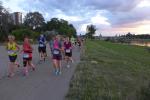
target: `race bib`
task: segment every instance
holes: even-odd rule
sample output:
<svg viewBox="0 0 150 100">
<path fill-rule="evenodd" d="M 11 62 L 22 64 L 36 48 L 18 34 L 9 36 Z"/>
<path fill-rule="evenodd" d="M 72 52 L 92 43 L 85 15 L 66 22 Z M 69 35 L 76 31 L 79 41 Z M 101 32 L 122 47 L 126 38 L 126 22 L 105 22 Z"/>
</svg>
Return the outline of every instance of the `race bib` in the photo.
<svg viewBox="0 0 150 100">
<path fill-rule="evenodd" d="M 53 53 L 57 55 L 58 53 L 59 55 L 59 51 L 58 50 L 54 50 Z"/>
<path fill-rule="evenodd" d="M 13 55 L 15 52 L 11 50 L 8 50 L 8 54 L 11 55 Z"/>
<path fill-rule="evenodd" d="M 44 47 L 44 44 L 39 44 L 40 47 Z"/>
<path fill-rule="evenodd" d="M 66 49 L 66 53 L 70 53 L 72 51 L 70 49 Z"/>
<path fill-rule="evenodd" d="M 23 54 L 23 58 L 29 58 L 29 54 L 25 53 Z"/>
</svg>

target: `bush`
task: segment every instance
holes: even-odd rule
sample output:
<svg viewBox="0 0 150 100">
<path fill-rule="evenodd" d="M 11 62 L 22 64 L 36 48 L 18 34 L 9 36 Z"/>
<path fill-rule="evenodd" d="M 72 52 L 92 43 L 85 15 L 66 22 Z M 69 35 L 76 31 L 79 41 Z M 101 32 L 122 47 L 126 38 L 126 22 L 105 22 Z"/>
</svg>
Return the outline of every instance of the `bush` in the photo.
<svg viewBox="0 0 150 100">
<path fill-rule="evenodd" d="M 16 37 L 16 40 L 18 40 L 22 41 L 26 35 L 27 36 L 30 38 L 31 38 L 35 40 L 40 34 L 40 33 L 32 31 L 33 30 L 25 29 L 18 29 L 11 32 L 13 33 L 10 33 Z"/>
</svg>

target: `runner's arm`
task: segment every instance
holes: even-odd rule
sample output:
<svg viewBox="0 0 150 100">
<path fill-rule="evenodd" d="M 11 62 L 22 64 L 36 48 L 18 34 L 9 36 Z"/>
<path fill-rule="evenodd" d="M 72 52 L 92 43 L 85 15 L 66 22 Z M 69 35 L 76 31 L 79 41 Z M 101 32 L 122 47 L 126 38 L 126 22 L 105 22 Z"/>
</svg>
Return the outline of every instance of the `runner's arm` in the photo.
<svg viewBox="0 0 150 100">
<path fill-rule="evenodd" d="M 20 48 L 18 44 L 16 44 L 17 50 L 18 53 L 20 50 Z"/>
</svg>

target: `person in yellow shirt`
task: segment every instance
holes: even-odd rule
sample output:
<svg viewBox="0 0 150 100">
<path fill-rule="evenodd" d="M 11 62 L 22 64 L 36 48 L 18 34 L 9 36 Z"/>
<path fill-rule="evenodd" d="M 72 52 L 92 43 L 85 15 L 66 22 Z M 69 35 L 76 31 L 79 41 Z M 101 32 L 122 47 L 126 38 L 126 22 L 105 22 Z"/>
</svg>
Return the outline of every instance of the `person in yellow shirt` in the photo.
<svg viewBox="0 0 150 100">
<path fill-rule="evenodd" d="M 8 42 L 6 47 L 8 54 L 10 62 L 9 67 L 9 73 L 8 77 L 13 77 L 14 75 L 14 71 L 15 73 L 16 66 L 19 67 L 19 65 L 16 61 L 17 57 L 17 52 L 18 52 L 20 48 L 19 47 L 15 41 L 15 36 L 11 35 L 9 35 L 8 38 Z"/>
</svg>

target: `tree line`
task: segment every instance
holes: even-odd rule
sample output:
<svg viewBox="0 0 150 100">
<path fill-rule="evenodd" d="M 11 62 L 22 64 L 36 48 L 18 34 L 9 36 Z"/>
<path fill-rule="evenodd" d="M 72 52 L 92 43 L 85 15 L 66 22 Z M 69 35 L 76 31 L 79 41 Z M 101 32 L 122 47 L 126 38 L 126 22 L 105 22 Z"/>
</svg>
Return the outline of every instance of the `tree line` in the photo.
<svg viewBox="0 0 150 100">
<path fill-rule="evenodd" d="M 67 21 L 63 19 L 53 18 L 46 22 L 42 14 L 38 12 L 30 12 L 26 14 L 24 20 L 22 24 L 16 25 L 13 24 L 13 20 L 11 16 L 11 13 L 7 9 L 3 7 L 2 2 L 0 2 L 0 41 L 4 41 L 7 38 L 8 34 L 12 34 L 15 35 L 18 40 L 22 40 L 25 35 L 29 36 L 34 39 L 36 39 L 41 33 L 45 33 L 47 31 L 54 31 L 59 34 L 71 37 L 72 36 L 76 37 L 77 35 L 77 33 L 75 27 Z"/>
<path fill-rule="evenodd" d="M 120 36 L 123 37 L 127 39 L 150 39 L 150 34 L 140 34 L 138 35 L 132 34 L 129 32 L 125 35 Z"/>
</svg>

